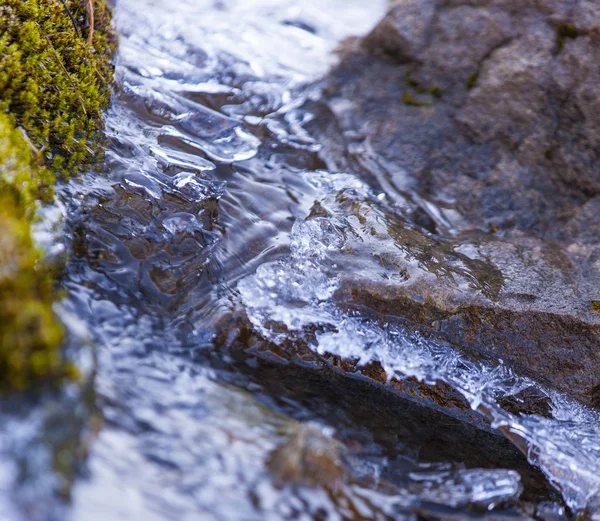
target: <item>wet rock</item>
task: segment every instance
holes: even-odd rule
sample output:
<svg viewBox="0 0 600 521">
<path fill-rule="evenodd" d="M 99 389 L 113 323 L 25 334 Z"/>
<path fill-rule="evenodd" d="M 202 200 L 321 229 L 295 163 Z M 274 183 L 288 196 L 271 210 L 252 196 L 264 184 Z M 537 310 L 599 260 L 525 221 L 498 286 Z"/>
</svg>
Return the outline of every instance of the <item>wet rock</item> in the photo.
<svg viewBox="0 0 600 521">
<path fill-rule="evenodd" d="M 473 514 L 466 514 L 441 508 L 437 506 L 430 506 L 428 507 L 422 507 L 418 509 L 419 518 L 428 521 L 465 521 L 473 519 Z M 487 521 L 531 521 L 535 518 L 520 514 L 518 511 L 493 512 L 485 513 L 475 518 Z"/>
<path fill-rule="evenodd" d="M 345 480 L 346 471 L 343 459 L 344 453 L 343 446 L 333 438 L 328 431 L 313 423 L 299 425 L 290 436 L 288 440 L 274 451 L 269 458 L 268 465 L 279 484 L 290 484 L 326 487 L 330 489 L 337 489 Z"/>
<path fill-rule="evenodd" d="M 596 279 L 588 280 L 588 272 L 580 269 L 558 242 L 545 241 L 519 232 L 505 238 L 479 232 L 464 232 L 453 237 L 441 237 L 416 226 L 386 205 L 346 191 L 319 200 L 320 214 L 306 217 L 306 234 L 311 226 L 330 226 L 337 221 L 344 247 L 329 253 L 330 277 L 339 276 L 340 284 L 332 297 L 339 307 L 385 321 L 397 317 L 416 325 L 423 333 L 441 336 L 460 348 L 471 359 L 496 365 L 500 359 L 521 374 L 562 391 L 586 404 L 591 404 L 597 382 L 596 373 L 584 369 L 600 364 L 597 348 L 600 318 L 590 304 Z M 532 403 L 522 407 L 536 409 L 538 405 Z"/>
<path fill-rule="evenodd" d="M 579 207 L 599 192 L 597 104 L 593 91 L 600 73 L 598 62 L 600 13 L 587 2 L 513 2 L 501 0 L 485 2 L 456 1 L 397 1 L 380 25 L 350 54 L 332 77 L 333 98 L 340 94 L 353 102 L 347 106 L 366 130 L 374 150 L 391 162 L 392 177 L 398 178 L 402 170 L 408 171 L 410 184 L 425 195 L 453 201 L 474 226 L 494 225 L 500 229 L 519 229 L 556 237 L 559 228 L 575 215 Z M 373 61 L 373 54 L 386 58 Z"/>
<path fill-rule="evenodd" d="M 428 473 L 434 470 L 449 471 L 457 479 L 469 469 L 477 469 L 476 475 L 485 474 L 485 470 L 511 469 L 512 474 L 521 477 L 524 491 L 521 500 L 536 502 L 558 500 L 558 496 L 538 469 L 528 464 L 524 455 L 506 439 L 474 417 L 470 420 L 467 409 L 456 412 L 446 401 L 437 406 L 431 397 L 436 388 L 423 386 L 423 398 L 428 391 L 431 399 L 426 401 L 407 385 L 397 382 L 385 387 L 372 381 L 378 376 L 351 378 L 340 367 L 321 367 L 317 371 L 296 365 L 267 362 L 261 357 L 250 371 L 246 363 L 241 364 L 242 371 L 250 374 L 261 387 L 262 391 L 272 396 L 285 414 L 304 423 L 294 425 L 285 442 L 272 453 L 269 463 L 272 472 L 276 470 L 275 477 L 282 477 L 281 470 L 287 470 L 286 475 L 299 477 L 298 465 L 290 466 L 289 461 L 300 462 L 299 453 L 305 460 L 328 461 L 305 455 L 310 450 L 329 447 L 329 457 L 343 465 L 343 480 L 337 471 L 333 474 L 340 484 L 357 482 L 369 488 L 383 481 L 393 487 L 421 487 L 409 477 L 411 472 Z M 369 468 L 382 465 L 383 471 L 368 479 L 360 469 L 370 462 Z M 322 425 L 335 426 L 335 439 L 324 433 Z M 306 423 L 305 407 L 311 408 L 313 423 Z M 442 386 L 438 394 L 445 393 L 446 399 L 453 393 Z M 241 344 L 248 344 L 248 338 L 240 338 Z M 325 477 L 333 475 L 327 471 Z"/>
<path fill-rule="evenodd" d="M 400 62 L 410 62 L 415 60 L 426 46 L 428 35 L 435 12 L 435 0 L 408 0 L 394 5 L 387 16 L 376 28 L 371 38 L 378 42 L 379 49 L 391 55 Z"/>
<path fill-rule="evenodd" d="M 567 518 L 566 513 L 564 507 L 558 504 L 549 502 L 543 502 L 537 506 L 535 513 L 536 518 L 540 519 L 544 521 L 561 521 Z"/>
<path fill-rule="evenodd" d="M 385 19 L 362 41 L 348 43 L 342 53 L 342 63 L 326 80 L 327 121 L 333 113 L 346 143 L 346 165 L 386 195 L 409 221 L 387 226 L 386 235 L 394 238 L 396 253 L 381 239 L 373 249 L 374 260 L 389 268 L 386 277 L 367 276 L 350 263 L 335 298 L 339 306 L 404 319 L 453 342 L 472 358 L 505 363 L 521 373 L 562 391 L 585 404 L 597 406 L 600 319 L 595 302 L 599 301 L 600 235 L 595 226 L 600 185 L 598 101 L 591 91 L 600 78 L 600 9 L 591 2 L 556 0 L 550 2 L 498 0 L 478 2 L 467 0 L 401 0 L 394 3 Z M 526 396 L 509 406 L 546 415 L 550 412 L 536 397 Z M 341 148 L 338 137 L 324 155 Z"/>
<path fill-rule="evenodd" d="M 495 361 L 501 358 L 523 374 L 553 385 L 585 402 L 589 399 L 588 394 L 595 381 L 593 373 L 580 370 L 596 363 L 595 347 L 597 340 L 597 326 L 583 323 L 574 318 L 535 310 L 536 301 L 529 301 L 528 293 L 519 294 L 517 299 L 512 294 L 496 303 L 482 301 L 476 291 L 467 289 L 461 296 L 463 301 L 471 296 L 474 301 L 470 304 L 455 300 L 451 292 L 444 293 L 444 280 L 432 291 L 424 294 L 412 293 L 410 286 L 406 290 L 400 285 L 387 285 L 348 279 L 335 297 L 346 307 L 375 311 L 379 315 L 391 315 L 401 317 L 419 325 L 432 332 L 440 332 L 454 343 L 462 347 L 472 359 Z M 450 285 L 449 290 L 457 290 Z"/>
</svg>

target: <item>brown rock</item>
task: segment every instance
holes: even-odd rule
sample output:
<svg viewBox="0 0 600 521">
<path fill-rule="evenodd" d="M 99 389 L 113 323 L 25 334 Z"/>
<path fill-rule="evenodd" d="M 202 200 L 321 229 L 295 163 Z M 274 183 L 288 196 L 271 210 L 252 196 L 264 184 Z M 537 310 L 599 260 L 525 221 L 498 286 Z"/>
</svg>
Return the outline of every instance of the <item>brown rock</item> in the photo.
<svg viewBox="0 0 600 521">
<path fill-rule="evenodd" d="M 351 51 L 329 81 L 330 100 L 347 99 L 352 103 L 336 104 L 342 130 L 365 133 L 374 152 L 386 159 L 390 176 L 399 189 L 411 189 L 435 201 L 451 205 L 470 221 L 471 226 L 481 228 L 492 225 L 501 230 L 521 230 L 559 238 L 561 228 L 576 215 L 579 207 L 600 192 L 599 142 L 600 138 L 599 98 L 594 94 L 600 78 L 600 16 L 598 7 L 583 1 L 524 2 L 519 0 L 461 1 L 398 0 L 381 23 L 363 42 L 362 48 Z M 352 119 L 342 112 L 353 111 Z"/>
<path fill-rule="evenodd" d="M 342 445 L 325 432 L 316 424 L 307 423 L 298 425 L 287 441 L 273 451 L 267 463 L 279 485 L 290 484 L 326 487 L 330 489 L 336 489 L 344 482 L 346 471 L 344 463 L 344 449 Z"/>
<path fill-rule="evenodd" d="M 387 230 L 379 232 L 372 256 L 386 268 L 386 279 L 375 278 L 349 261 L 336 299 L 340 305 L 404 319 L 453 342 L 472 357 L 494 363 L 501 359 L 522 373 L 558 389 L 586 404 L 597 405 L 597 370 L 600 366 L 600 317 L 594 303 L 600 300 L 600 229 L 596 210 L 600 200 L 600 98 L 596 93 L 600 80 L 600 6 L 585 0 L 397 0 L 379 26 L 359 44 L 346 48 L 340 66 L 327 78 L 328 130 L 333 113 L 340 133 L 322 155 L 326 162 L 345 140 L 346 158 L 335 162 L 361 175 L 402 207 L 409 221 L 393 225 L 387 215 Z M 539 400 L 527 398 L 524 408 L 549 413 Z M 363 244 L 375 244 L 364 237 Z"/>
</svg>

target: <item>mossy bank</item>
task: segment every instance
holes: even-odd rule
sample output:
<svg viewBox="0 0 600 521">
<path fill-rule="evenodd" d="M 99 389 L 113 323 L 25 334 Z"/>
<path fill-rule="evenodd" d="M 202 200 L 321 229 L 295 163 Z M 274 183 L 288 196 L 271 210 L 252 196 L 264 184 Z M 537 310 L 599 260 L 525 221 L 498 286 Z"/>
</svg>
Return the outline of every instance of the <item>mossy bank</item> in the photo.
<svg viewBox="0 0 600 521">
<path fill-rule="evenodd" d="M 52 201 L 55 180 L 68 178 L 102 160 L 102 112 L 108 106 L 113 70 L 111 62 L 116 42 L 110 26 L 110 11 L 102 0 L 0 0 L 0 226 L 2 230 L 0 237 L 0 389 L 24 389 L 40 381 L 52 381 L 75 374 L 62 354 L 63 328 L 52 310 L 57 295 L 52 267 L 44 264 L 44 257 L 33 241 L 31 231 L 39 205 Z"/>
</svg>

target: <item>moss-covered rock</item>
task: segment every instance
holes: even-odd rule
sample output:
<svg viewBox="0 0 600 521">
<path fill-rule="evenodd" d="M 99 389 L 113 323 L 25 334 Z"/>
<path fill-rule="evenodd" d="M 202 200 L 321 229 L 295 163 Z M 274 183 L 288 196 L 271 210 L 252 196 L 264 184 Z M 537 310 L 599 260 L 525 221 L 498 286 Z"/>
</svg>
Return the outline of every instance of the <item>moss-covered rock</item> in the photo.
<svg viewBox="0 0 600 521">
<path fill-rule="evenodd" d="M 116 43 L 110 29 L 110 16 L 103 0 L 94 0 L 94 30 L 90 30 L 88 18 L 93 18 L 86 8 L 85 0 L 71 0 L 63 4 L 56 0 L 2 0 L 0 11 L 0 110 L 9 113 L 13 124 L 24 128 L 32 142 L 39 150 L 49 167 L 66 175 L 71 175 L 94 160 L 98 150 L 95 145 L 102 125 L 102 111 L 109 103 L 112 66 L 109 59 Z"/>
<path fill-rule="evenodd" d="M 102 111 L 110 101 L 111 59 L 115 44 L 110 28 L 110 14 L 102 1 L 0 0 L 0 226 L 2 230 L 0 237 L 0 389 L 25 389 L 34 382 L 75 374 L 73 368 L 64 360 L 61 348 L 63 329 L 53 311 L 56 294 L 52 269 L 44 265 L 43 254 L 33 242 L 31 231 L 38 204 L 52 200 L 53 185 L 57 177 L 69 177 L 101 158 Z"/>
<path fill-rule="evenodd" d="M 0 237 L 0 388 L 22 388 L 38 377 L 64 372 L 59 348 L 62 337 L 62 329 L 55 319 L 52 309 L 54 291 L 51 273 L 40 265 L 41 254 L 34 246 L 31 236 L 31 222 L 35 213 L 35 201 L 52 176 L 47 170 L 36 166 L 26 141 L 19 131 L 13 128 L 7 115 L 0 113 L 0 226 L 2 230 Z"/>
<path fill-rule="evenodd" d="M 346 145 L 348 168 L 377 185 L 401 187 L 415 203 L 415 210 L 404 211 L 410 225 L 390 227 L 373 246 L 374 262 L 401 268 L 394 279 L 390 270 L 380 277 L 335 263 L 343 279 L 335 299 L 350 312 L 357 309 L 372 316 L 394 316 L 442 336 L 461 349 L 464 356 L 491 364 L 501 362 L 520 374 L 557 389 L 585 405 L 600 408 L 600 282 L 600 104 L 596 93 L 600 75 L 600 11 L 584 0 L 545 2 L 522 0 L 397 0 L 381 23 L 359 44 L 346 50 L 339 65 L 326 80 L 324 102 L 335 106 L 335 121 L 326 124 L 339 135 L 354 136 L 357 131 L 369 146 L 359 153 L 354 139 L 329 145 L 331 132 L 312 127 L 325 149 L 335 150 L 337 164 Z M 417 89 L 431 85 L 443 88 L 443 96 L 426 108 L 400 101 L 406 92 L 421 96 Z M 396 252 L 383 246 L 387 236 L 396 236 Z M 418 260 L 417 272 L 398 262 L 398 258 L 408 263 Z M 452 257 L 461 251 L 469 260 L 455 262 Z M 383 158 L 384 174 L 378 163 L 369 163 L 373 157 Z M 530 403 L 530 410 L 544 410 L 538 403 Z M 460 264 L 462 273 L 451 272 Z"/>
</svg>

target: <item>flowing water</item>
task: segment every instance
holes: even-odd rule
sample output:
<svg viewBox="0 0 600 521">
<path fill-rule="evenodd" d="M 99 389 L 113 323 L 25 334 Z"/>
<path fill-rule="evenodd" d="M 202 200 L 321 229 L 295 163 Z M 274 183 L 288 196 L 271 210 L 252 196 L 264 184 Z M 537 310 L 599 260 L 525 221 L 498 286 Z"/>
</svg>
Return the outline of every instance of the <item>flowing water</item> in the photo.
<svg viewBox="0 0 600 521">
<path fill-rule="evenodd" d="M 49 209 L 37 235 L 50 251 L 66 247 L 71 255 L 64 280 L 67 297 L 58 309 L 70 332 L 69 347 L 86 376 L 85 381 L 26 406 L 18 400 L 2 404 L 0 519 L 126 521 L 313 519 L 406 519 L 521 518 L 560 519 L 566 515 L 563 501 L 573 510 L 593 507 L 600 490 L 600 434 L 598 415 L 500 365 L 493 367 L 467 360 L 450 345 L 412 330 L 404 324 L 353 311 L 335 296 L 348 272 L 363 280 L 396 280 L 427 273 L 422 260 L 405 248 L 406 231 L 413 227 L 402 196 L 347 171 L 334 170 L 335 161 L 320 140 L 321 94 L 316 82 L 336 61 L 335 49 L 345 37 L 367 33 L 387 9 L 387 0 L 364 2 L 357 0 L 118 0 L 115 17 L 120 39 L 114 102 L 106 117 L 110 148 L 100 170 L 61 188 L 55 209 Z M 389 378 L 447 384 L 491 423 L 467 415 L 459 419 L 365 382 L 322 370 L 322 361 L 331 354 L 362 367 L 378 361 Z M 552 417 L 514 415 L 500 407 L 501 399 L 534 387 L 551 401 Z M 445 259 L 460 285 L 479 280 L 467 247 Z M 530 465 L 499 431 L 526 452 Z M 493 291 L 493 284 L 482 283 L 483 291 Z"/>
</svg>

